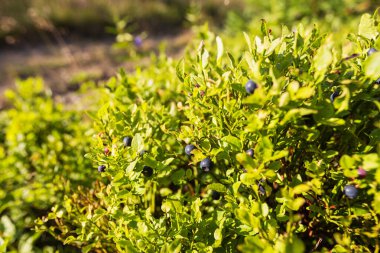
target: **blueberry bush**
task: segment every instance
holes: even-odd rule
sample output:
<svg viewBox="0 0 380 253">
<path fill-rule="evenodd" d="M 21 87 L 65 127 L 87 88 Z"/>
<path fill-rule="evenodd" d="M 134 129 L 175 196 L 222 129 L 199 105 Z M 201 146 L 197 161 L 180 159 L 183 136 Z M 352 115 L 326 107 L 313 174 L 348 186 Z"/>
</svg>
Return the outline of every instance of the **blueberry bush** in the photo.
<svg viewBox="0 0 380 253">
<path fill-rule="evenodd" d="M 49 213 L 56 204 L 62 204 L 63 197 L 79 187 L 90 187 L 92 182 L 97 179 L 94 175 L 91 162 L 83 157 L 89 151 L 89 141 L 92 134 L 90 121 L 85 119 L 75 110 L 68 110 L 61 104 L 54 101 L 50 91 L 44 87 L 42 80 L 38 78 L 17 82 L 17 89 L 6 93 L 11 103 L 11 108 L 0 112 L 0 197 L 0 252 L 19 252 L 23 253 L 36 252 L 53 252 L 57 249 L 61 252 L 75 252 L 75 248 L 64 245 L 48 234 L 34 231 L 34 220 Z"/>
<path fill-rule="evenodd" d="M 243 34 L 239 39 L 220 38 L 202 26 L 182 60 L 176 61 L 162 54 L 152 60 L 151 66 L 131 74 L 121 71 L 107 82 L 104 89 L 106 99 L 99 111 L 89 115 L 95 120 L 91 149 L 86 156 L 93 163 L 92 176 L 97 178 L 91 185 L 66 194 L 64 201 L 55 205 L 51 212 L 36 221 L 36 230 L 48 232 L 65 244 L 80 248 L 84 252 L 316 252 L 379 252 L 380 248 L 380 143 L 380 87 L 378 83 L 380 76 L 380 32 L 379 15 L 362 15 L 357 33 L 350 33 L 343 44 L 337 43 L 332 35 L 321 33 L 316 25 L 310 28 L 300 25 L 290 31 L 284 25 L 280 36 L 275 37 L 264 20 L 261 25 L 261 34 Z"/>
</svg>

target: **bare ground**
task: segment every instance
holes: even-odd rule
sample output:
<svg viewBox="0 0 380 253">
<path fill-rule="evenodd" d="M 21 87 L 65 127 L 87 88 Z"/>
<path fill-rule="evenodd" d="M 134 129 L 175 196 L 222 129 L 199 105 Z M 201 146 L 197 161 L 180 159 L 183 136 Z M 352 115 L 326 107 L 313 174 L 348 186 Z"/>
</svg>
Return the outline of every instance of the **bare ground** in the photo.
<svg viewBox="0 0 380 253">
<path fill-rule="evenodd" d="M 161 42 L 170 41 L 170 47 L 167 48 L 167 52 L 171 57 L 176 57 L 180 56 L 186 44 L 192 36 L 191 31 L 185 31 L 179 34 L 149 37 L 145 40 L 140 50 L 148 55 L 137 60 L 126 60 L 129 58 L 120 56 L 122 51 L 115 50 L 112 46 L 115 40 L 111 39 L 100 39 L 96 40 L 83 38 L 67 40 L 45 41 L 40 44 L 26 45 L 15 47 L 0 47 L 0 109 L 7 105 L 4 96 L 4 91 L 9 88 L 13 88 L 17 78 L 22 79 L 33 76 L 39 76 L 43 78 L 46 84 L 60 100 L 65 101 L 70 103 L 73 98 L 73 91 L 77 90 L 83 80 L 104 81 L 117 72 L 120 67 L 132 72 L 136 65 L 145 65 L 149 64 L 149 53 L 153 51 L 156 52 Z"/>
</svg>

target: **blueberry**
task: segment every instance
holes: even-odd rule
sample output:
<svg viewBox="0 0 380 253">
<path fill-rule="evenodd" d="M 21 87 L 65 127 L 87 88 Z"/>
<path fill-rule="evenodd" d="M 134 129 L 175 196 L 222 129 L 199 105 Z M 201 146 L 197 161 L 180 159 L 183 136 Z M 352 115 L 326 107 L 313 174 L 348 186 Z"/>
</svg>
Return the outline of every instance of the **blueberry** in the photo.
<svg viewBox="0 0 380 253">
<path fill-rule="evenodd" d="M 357 171 L 359 177 L 362 178 L 366 177 L 367 173 L 367 171 L 360 167 L 359 167 Z"/>
<path fill-rule="evenodd" d="M 200 168 L 204 170 L 206 172 L 210 171 L 211 168 L 213 164 L 212 163 L 211 159 L 208 157 L 204 159 L 200 162 Z"/>
<path fill-rule="evenodd" d="M 221 198 L 221 194 L 217 191 L 215 191 L 213 190 L 211 194 L 212 199 L 215 200 L 219 200 Z"/>
<path fill-rule="evenodd" d="M 194 151 L 195 147 L 196 146 L 189 144 L 191 145 L 186 145 L 185 149 L 185 153 L 190 156 L 192 155 L 191 151 L 192 152 L 193 149 Z"/>
<path fill-rule="evenodd" d="M 104 165 L 100 165 L 98 168 L 98 172 L 104 172 L 106 168 L 106 166 Z"/>
<path fill-rule="evenodd" d="M 253 149 L 248 149 L 247 151 L 246 149 L 246 154 L 251 157 L 253 157 L 254 153 Z"/>
<path fill-rule="evenodd" d="M 335 99 L 335 98 L 339 96 L 339 92 L 338 91 L 334 91 L 330 96 L 330 100 L 332 103 Z"/>
<path fill-rule="evenodd" d="M 153 174 L 153 170 L 152 168 L 148 166 L 144 166 L 142 172 L 142 174 L 146 177 L 151 177 Z"/>
<path fill-rule="evenodd" d="M 130 146 L 131 146 L 132 141 L 132 137 L 126 136 L 128 137 L 124 137 L 123 142 L 125 147 Z"/>
<path fill-rule="evenodd" d="M 109 148 L 105 147 L 104 150 L 104 154 L 107 155 L 111 152 L 110 151 Z"/>
<path fill-rule="evenodd" d="M 380 78 L 375 81 L 376 84 L 380 84 Z"/>
<path fill-rule="evenodd" d="M 370 48 L 367 52 L 368 57 L 369 56 L 374 53 L 378 51 L 374 48 Z"/>
<path fill-rule="evenodd" d="M 266 195 L 266 191 L 264 187 L 260 184 L 259 185 L 259 189 L 258 187 L 259 193 L 259 194 L 265 196 Z"/>
<path fill-rule="evenodd" d="M 251 94 L 255 93 L 254 92 L 258 87 L 258 86 L 254 81 L 250 80 L 246 83 L 245 88 L 247 93 Z"/>
<path fill-rule="evenodd" d="M 356 198 L 358 194 L 358 190 L 354 187 L 356 186 L 350 185 L 346 185 L 344 188 L 344 193 L 348 198 L 352 199 Z"/>
<path fill-rule="evenodd" d="M 136 36 L 134 39 L 134 45 L 137 47 L 141 47 L 142 45 L 143 40 L 142 39 L 140 36 Z"/>
</svg>

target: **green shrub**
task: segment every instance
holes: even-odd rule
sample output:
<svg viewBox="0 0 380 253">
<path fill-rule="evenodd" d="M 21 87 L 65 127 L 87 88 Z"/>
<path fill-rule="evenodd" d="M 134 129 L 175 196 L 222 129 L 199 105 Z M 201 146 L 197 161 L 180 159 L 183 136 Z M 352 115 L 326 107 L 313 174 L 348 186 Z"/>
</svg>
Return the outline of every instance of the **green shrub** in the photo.
<svg viewBox="0 0 380 253">
<path fill-rule="evenodd" d="M 91 134 L 90 122 L 85 120 L 78 111 L 69 111 L 53 100 L 50 93 L 44 87 L 41 79 L 28 79 L 17 83 L 17 90 L 6 92 L 12 104 L 10 109 L 0 112 L 1 123 L 0 136 L 0 187 L 0 252 L 31 252 L 35 250 L 45 250 L 42 252 L 52 252 L 52 249 L 63 249 L 63 244 L 46 234 L 37 233 L 31 230 L 34 226 L 34 219 L 48 214 L 54 205 L 62 203 L 63 196 L 79 186 L 89 186 L 94 179 L 90 161 L 84 158 L 84 154 L 89 151 L 89 134 Z M 68 252 L 73 252 L 72 247 L 67 247 Z"/>
<path fill-rule="evenodd" d="M 164 56 L 158 57 L 152 66 L 130 75 L 122 71 L 105 85 L 108 99 L 95 117 L 98 134 L 87 157 L 97 166 L 105 166 L 93 188 L 76 192 L 45 217 L 37 221 L 39 228 L 48 231 L 68 244 L 82 248 L 83 252 L 308 252 L 379 252 L 380 176 L 379 146 L 380 132 L 380 86 L 374 82 L 380 77 L 380 53 L 366 54 L 370 47 L 380 48 L 378 14 L 373 17 L 367 14 L 361 18 L 358 34 L 350 34 L 343 48 L 335 43 L 330 35 L 320 33 L 317 27 L 309 29 L 300 25 L 291 32 L 283 26 L 282 35 L 275 39 L 263 21 L 261 28 L 262 36 L 245 35 L 245 42 L 234 41 L 233 54 L 224 51 L 222 40 L 206 30 L 200 28 L 202 42 L 196 41 L 188 50 L 184 59 L 178 62 Z M 258 86 L 251 95 L 246 93 L 245 84 L 252 79 Z M 200 168 L 200 162 L 207 157 L 211 159 L 209 171 Z M 189 143 L 195 146 L 191 156 L 185 154 L 184 149 Z M 357 197 L 353 192 L 343 191 L 347 184 L 358 190 Z M 133 137 L 131 146 L 124 145 L 123 140 L 127 136 Z M 252 157 L 245 151 L 250 149 L 254 150 Z M 47 223 L 54 220 L 56 224 Z"/>
</svg>

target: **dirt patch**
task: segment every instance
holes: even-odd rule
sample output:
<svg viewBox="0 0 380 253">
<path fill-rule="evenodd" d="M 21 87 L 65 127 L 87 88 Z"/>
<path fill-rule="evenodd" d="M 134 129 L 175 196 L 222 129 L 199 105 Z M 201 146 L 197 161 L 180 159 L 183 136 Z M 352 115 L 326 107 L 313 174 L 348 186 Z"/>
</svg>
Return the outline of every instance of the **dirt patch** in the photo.
<svg viewBox="0 0 380 253">
<path fill-rule="evenodd" d="M 92 39 L 80 38 L 68 40 L 42 42 L 38 44 L 18 46 L 17 48 L 7 47 L 0 48 L 0 108 L 5 107 L 4 90 L 14 87 L 15 80 L 35 76 L 41 76 L 44 80 L 46 85 L 52 90 L 54 95 L 62 95 L 69 94 L 79 88 L 82 82 L 87 80 L 100 81 L 106 80 L 117 72 L 119 68 L 123 68 L 129 71 L 133 71 L 135 67 L 149 64 L 149 55 L 152 51 L 157 52 L 159 44 L 165 41 L 170 41 L 170 46 L 167 50 L 170 56 L 177 57 L 181 54 L 185 46 L 192 36 L 191 31 L 185 31 L 178 34 L 149 37 L 143 42 L 141 50 L 146 55 L 138 59 L 128 59 L 128 57 L 122 55 L 122 51 L 116 50 L 112 47 L 114 39 Z"/>
</svg>

